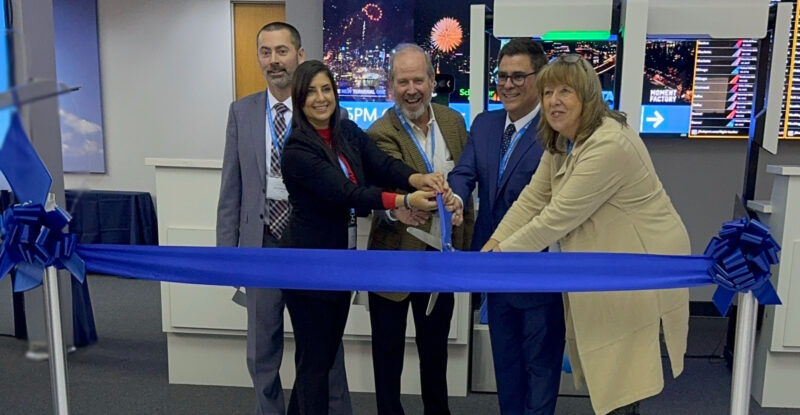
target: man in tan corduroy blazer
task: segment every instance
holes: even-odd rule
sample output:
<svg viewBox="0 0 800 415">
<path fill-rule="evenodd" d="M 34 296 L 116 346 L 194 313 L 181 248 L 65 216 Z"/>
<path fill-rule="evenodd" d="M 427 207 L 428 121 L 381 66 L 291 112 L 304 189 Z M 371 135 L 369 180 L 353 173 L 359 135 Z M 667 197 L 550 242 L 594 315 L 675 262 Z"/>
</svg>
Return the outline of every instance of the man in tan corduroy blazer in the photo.
<svg viewBox="0 0 800 415">
<path fill-rule="evenodd" d="M 403 413 L 400 401 L 400 380 L 402 371 L 407 317 L 409 304 L 412 308 L 416 330 L 416 339 L 420 360 L 422 395 L 426 413 L 449 414 L 447 402 L 447 341 L 454 305 L 454 293 L 441 293 L 428 315 L 430 293 L 370 293 L 369 298 L 372 333 L 372 349 L 378 411 L 379 415 Z M 429 55 L 416 45 L 404 44 L 397 47 L 392 59 L 389 79 L 395 104 L 366 131 L 386 153 L 401 160 L 419 172 L 440 171 L 446 175 L 453 168 L 467 141 L 465 123 L 461 115 L 445 106 L 430 103 L 434 82 L 434 74 Z M 439 235 L 439 221 L 436 215 L 400 208 L 394 211 L 376 212 L 368 243 L 368 249 L 409 250 L 431 249 L 407 232 L 406 228 L 410 224 L 434 235 Z M 457 249 L 468 249 L 472 236 L 473 213 L 470 208 L 464 215 L 464 225 L 452 228 L 453 245 Z"/>
</svg>

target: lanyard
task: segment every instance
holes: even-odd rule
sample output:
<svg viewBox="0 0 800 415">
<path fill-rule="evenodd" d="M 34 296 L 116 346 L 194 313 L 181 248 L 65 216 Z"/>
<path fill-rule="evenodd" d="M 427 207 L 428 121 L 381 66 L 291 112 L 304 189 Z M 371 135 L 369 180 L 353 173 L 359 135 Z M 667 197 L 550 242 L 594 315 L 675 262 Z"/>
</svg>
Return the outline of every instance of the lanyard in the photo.
<svg viewBox="0 0 800 415">
<path fill-rule="evenodd" d="M 349 172 L 346 165 L 343 160 L 343 156 L 339 155 L 337 159 L 338 159 L 339 164 L 347 179 L 350 180 L 350 177 Z M 354 208 L 350 208 L 350 222 L 349 226 L 355 226 L 355 212 Z"/>
<path fill-rule="evenodd" d="M 266 121 L 269 126 L 270 133 L 273 147 L 277 149 L 279 154 L 282 156 L 283 145 L 285 145 L 286 139 L 291 132 L 292 127 L 291 123 L 289 123 L 280 144 L 279 143 L 275 133 L 274 120 L 269 103 L 269 94 L 267 94 L 266 101 Z"/>
<path fill-rule="evenodd" d="M 435 152 L 435 143 L 436 139 L 434 126 L 432 125 L 430 129 L 431 131 L 431 155 L 430 160 L 428 157 L 410 126 L 400 112 L 396 105 L 395 108 L 395 112 L 401 123 L 420 153 L 426 166 L 428 174 L 434 172 L 432 160 Z"/>
<path fill-rule="evenodd" d="M 498 181 L 498 185 L 502 179 L 505 170 L 509 161 L 511 155 L 517 143 L 521 138 L 531 124 L 533 120 L 530 120 L 517 132 L 506 151 L 503 155 L 499 166 Z"/>
</svg>

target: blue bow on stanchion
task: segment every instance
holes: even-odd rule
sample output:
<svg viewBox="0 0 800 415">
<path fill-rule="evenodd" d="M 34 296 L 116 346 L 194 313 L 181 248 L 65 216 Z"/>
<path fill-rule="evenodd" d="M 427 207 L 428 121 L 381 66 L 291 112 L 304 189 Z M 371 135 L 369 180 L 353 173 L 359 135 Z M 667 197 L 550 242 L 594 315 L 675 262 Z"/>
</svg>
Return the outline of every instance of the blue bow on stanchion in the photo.
<svg viewBox="0 0 800 415">
<path fill-rule="evenodd" d="M 57 206 L 49 212 L 43 207 L 52 179 L 43 163 L 36 153 L 26 135 L 18 115 L 13 113 L 8 133 L 0 141 L 0 170 L 5 176 L 17 199 L 28 202 L 7 208 L 0 219 L 0 280 L 16 267 L 14 290 L 18 292 L 34 288 L 41 285 L 45 268 L 51 266 L 61 269 L 66 269 L 82 283 L 85 277 L 85 262 L 75 253 L 77 242 L 76 236 L 62 231 L 72 217 Z"/>
<path fill-rule="evenodd" d="M 60 230 L 71 220 L 69 215 L 59 207 L 47 213 L 41 204 L 13 205 L 6 210 L 0 220 L 0 278 L 10 272 L 16 266 L 16 276 L 14 280 L 14 291 L 19 292 L 35 288 L 41 284 L 45 267 L 54 266 L 59 269 L 66 269 L 82 283 L 85 278 L 85 263 L 75 252 L 77 237 L 73 234 L 65 233 Z"/>
<path fill-rule="evenodd" d="M 740 219 L 724 223 L 718 235 L 711 240 L 705 251 L 705 255 L 713 258 L 715 262 L 707 271 L 718 286 L 712 300 L 722 315 L 726 315 L 734 296 L 738 292 L 752 291 L 759 303 L 766 305 L 779 305 L 781 302 L 770 280 L 771 275 L 770 266 L 778 263 L 778 253 L 780 246 L 769 233 L 769 227 L 756 220 Z"/>
</svg>

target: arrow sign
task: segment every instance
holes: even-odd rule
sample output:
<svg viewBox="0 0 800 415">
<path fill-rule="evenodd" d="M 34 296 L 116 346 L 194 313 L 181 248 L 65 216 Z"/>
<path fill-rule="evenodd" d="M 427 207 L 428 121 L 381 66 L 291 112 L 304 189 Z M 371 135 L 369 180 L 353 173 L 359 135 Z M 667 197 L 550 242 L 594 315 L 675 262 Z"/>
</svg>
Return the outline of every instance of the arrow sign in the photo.
<svg viewBox="0 0 800 415">
<path fill-rule="evenodd" d="M 650 117 L 646 117 L 645 121 L 649 122 L 653 122 L 653 128 L 657 128 L 664 120 L 663 116 L 656 110 L 655 112 L 654 110 L 654 116 Z"/>
</svg>

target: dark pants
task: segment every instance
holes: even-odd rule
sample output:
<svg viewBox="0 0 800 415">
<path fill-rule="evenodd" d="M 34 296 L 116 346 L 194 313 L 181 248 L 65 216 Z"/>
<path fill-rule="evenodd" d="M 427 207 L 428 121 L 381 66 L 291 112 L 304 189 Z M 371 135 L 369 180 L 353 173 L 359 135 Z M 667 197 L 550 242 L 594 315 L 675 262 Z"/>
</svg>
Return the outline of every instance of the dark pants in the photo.
<svg viewBox="0 0 800 415">
<path fill-rule="evenodd" d="M 246 294 L 248 322 L 247 347 L 247 365 L 256 393 L 256 415 L 284 415 L 286 411 L 283 390 L 279 373 L 282 360 L 284 343 L 284 329 L 283 325 L 285 301 L 281 289 L 257 288 L 249 287 Z M 352 411 L 344 364 L 344 353 L 340 343 L 335 363 L 329 374 L 330 392 L 329 408 L 332 415 L 351 415 Z M 278 241 L 265 229 L 262 246 L 266 248 L 276 248 Z"/>
<path fill-rule="evenodd" d="M 409 297 L 398 302 L 387 299 L 373 293 L 369 293 L 370 318 L 372 333 L 372 350 L 378 415 L 393 415 L 404 414 L 400 401 L 400 383 L 403 366 L 406 327 L 409 303 L 411 304 L 416 331 L 416 341 L 420 362 L 421 389 L 425 415 L 449 415 L 446 370 L 448 335 L 454 307 L 454 295 L 450 293 L 441 293 L 430 316 L 425 315 L 430 295 L 426 293 L 411 293 Z"/>
<path fill-rule="evenodd" d="M 291 319 L 296 346 L 295 357 L 296 377 L 288 408 L 288 415 L 320 415 L 329 414 L 329 374 L 334 365 L 341 346 L 342 338 L 350 307 L 349 296 L 343 301 L 328 301 L 306 295 L 300 290 L 283 290 L 284 296 Z"/>
<path fill-rule="evenodd" d="M 550 415 L 554 413 L 559 389 L 565 337 L 564 311 L 560 294 L 553 294 L 551 302 L 529 305 L 524 302 L 524 295 L 516 294 L 490 294 L 487 300 L 489 326 L 500 408 L 503 415 Z"/>
</svg>

